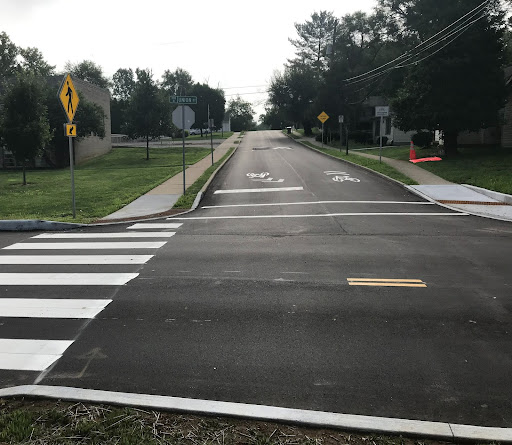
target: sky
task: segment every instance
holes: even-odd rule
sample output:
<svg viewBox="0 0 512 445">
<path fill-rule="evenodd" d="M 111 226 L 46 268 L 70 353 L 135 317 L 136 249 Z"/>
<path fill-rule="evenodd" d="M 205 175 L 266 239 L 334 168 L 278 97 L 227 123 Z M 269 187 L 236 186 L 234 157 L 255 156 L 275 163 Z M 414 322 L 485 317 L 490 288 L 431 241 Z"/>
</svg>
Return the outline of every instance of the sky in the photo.
<svg viewBox="0 0 512 445">
<path fill-rule="evenodd" d="M 122 0 L 0 0 L 0 32 L 5 31 L 16 45 L 23 47 L 37 47 L 43 54 L 46 60 L 59 71 L 63 71 L 66 62 L 76 63 L 88 59 L 101 66 L 109 78 L 120 68 L 149 68 L 158 80 L 166 69 L 173 71 L 179 67 L 188 71 L 196 82 L 207 83 L 212 87 L 219 87 L 225 90 L 227 100 L 239 94 L 245 100 L 251 102 L 256 113 L 255 118 L 264 112 L 265 90 L 275 70 L 282 70 L 286 60 L 294 56 L 294 49 L 287 39 L 296 37 L 295 23 L 302 23 L 308 20 L 312 13 L 322 10 L 332 11 L 337 17 L 360 10 L 370 13 L 377 0 L 287 0 L 281 1 L 261 0 L 252 2 L 225 0 L 208 1 L 200 0 L 191 1 L 151 0 L 142 1 Z"/>
</svg>

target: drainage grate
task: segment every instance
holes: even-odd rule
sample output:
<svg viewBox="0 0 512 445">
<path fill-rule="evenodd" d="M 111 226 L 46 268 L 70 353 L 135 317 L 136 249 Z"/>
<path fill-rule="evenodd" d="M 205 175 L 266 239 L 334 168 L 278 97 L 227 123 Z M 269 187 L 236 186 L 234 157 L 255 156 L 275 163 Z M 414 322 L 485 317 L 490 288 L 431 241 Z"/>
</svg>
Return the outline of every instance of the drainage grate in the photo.
<svg viewBox="0 0 512 445">
<path fill-rule="evenodd" d="M 476 205 L 495 206 L 506 206 L 510 204 L 503 202 L 491 202 L 471 201 L 467 201 L 447 200 L 438 200 L 439 203 L 446 204 Z"/>
<path fill-rule="evenodd" d="M 253 147 L 253 151 L 256 150 L 268 150 L 271 148 L 269 147 Z"/>
</svg>

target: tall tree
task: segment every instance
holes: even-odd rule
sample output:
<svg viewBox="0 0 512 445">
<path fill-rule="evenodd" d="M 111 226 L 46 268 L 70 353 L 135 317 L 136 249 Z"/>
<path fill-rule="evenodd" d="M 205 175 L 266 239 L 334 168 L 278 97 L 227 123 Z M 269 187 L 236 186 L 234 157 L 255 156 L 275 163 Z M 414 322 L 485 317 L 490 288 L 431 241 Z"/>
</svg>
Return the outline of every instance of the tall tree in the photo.
<svg viewBox="0 0 512 445">
<path fill-rule="evenodd" d="M 50 130 L 45 102 L 45 96 L 44 87 L 36 77 L 31 74 L 20 73 L 16 77 L 15 81 L 9 88 L 3 99 L 3 115 L 1 123 L 1 134 L 6 146 L 13 154 L 17 162 L 23 165 L 23 185 L 26 185 L 26 167 L 27 161 L 34 158 L 45 146 L 50 139 Z"/>
<path fill-rule="evenodd" d="M 102 88 L 107 88 L 110 86 L 110 82 L 108 78 L 104 75 L 103 70 L 99 65 L 90 60 L 86 60 L 75 64 L 68 61 L 65 65 L 65 69 L 74 76 L 75 76 L 79 79 L 83 80 L 98 86 Z"/>
<path fill-rule="evenodd" d="M 149 160 L 149 139 L 155 137 L 159 136 L 168 131 L 171 121 L 169 100 L 162 91 L 160 91 L 153 78 L 151 71 L 147 69 L 136 69 L 136 74 L 137 78 L 134 89 L 130 99 L 128 110 L 128 120 L 129 124 L 128 131 L 129 135 L 133 137 L 144 137 L 146 140 L 146 160 Z"/>
<path fill-rule="evenodd" d="M 120 68 L 113 75 L 111 108 L 111 124 L 113 133 L 122 133 L 126 131 L 128 119 L 128 111 L 129 101 L 135 88 L 135 80 L 133 71 L 131 68 L 127 69 Z"/>
<path fill-rule="evenodd" d="M 19 66 L 20 70 L 34 74 L 34 75 L 43 77 L 50 76 L 55 74 L 55 67 L 49 64 L 45 61 L 43 56 L 39 49 L 32 47 L 26 48 L 19 48 L 19 52 L 21 59 Z"/>
<path fill-rule="evenodd" d="M 194 127 L 201 129 L 201 137 L 203 134 L 203 129 L 208 127 L 208 105 L 210 112 L 210 116 L 219 127 L 224 119 L 225 107 L 224 91 L 218 89 L 214 89 L 205 84 L 196 83 L 190 90 L 190 94 L 198 97 L 198 104 L 190 107 L 195 111 L 195 122 Z"/>
<path fill-rule="evenodd" d="M 233 131 L 243 131 L 252 130 L 254 127 L 253 117 L 255 113 L 250 103 L 241 99 L 238 95 L 238 97 L 229 101 L 228 105 L 227 112 L 230 116 L 231 120 L 231 127 Z"/>
<path fill-rule="evenodd" d="M 8 78 L 13 76 L 18 70 L 17 69 L 18 64 L 17 61 L 17 57 L 19 53 L 18 47 L 11 41 L 9 37 L 5 32 L 0 32 L 0 86 L 4 80 Z"/>
<path fill-rule="evenodd" d="M 503 70 L 504 52 L 503 34 L 505 23 L 505 15 L 499 0 L 490 0 L 466 21 L 458 23 L 468 25 L 441 41 L 410 62 L 404 85 L 397 93 L 392 105 L 396 115 L 395 124 L 403 130 L 441 129 L 444 134 L 445 148 L 448 154 L 457 153 L 457 138 L 459 133 L 466 130 L 473 131 L 499 124 L 498 112 L 505 102 L 505 90 Z M 435 35 L 481 4 L 481 0 L 453 0 L 449 2 L 438 0 L 380 0 L 381 4 L 394 19 L 402 36 L 415 43 L 433 38 L 431 42 L 436 42 Z"/>
<path fill-rule="evenodd" d="M 185 70 L 181 68 L 177 68 L 174 72 L 169 71 L 171 70 L 166 70 L 162 76 L 161 86 L 165 90 L 170 94 L 183 95 L 189 94 L 194 84 L 191 75 Z"/>
</svg>

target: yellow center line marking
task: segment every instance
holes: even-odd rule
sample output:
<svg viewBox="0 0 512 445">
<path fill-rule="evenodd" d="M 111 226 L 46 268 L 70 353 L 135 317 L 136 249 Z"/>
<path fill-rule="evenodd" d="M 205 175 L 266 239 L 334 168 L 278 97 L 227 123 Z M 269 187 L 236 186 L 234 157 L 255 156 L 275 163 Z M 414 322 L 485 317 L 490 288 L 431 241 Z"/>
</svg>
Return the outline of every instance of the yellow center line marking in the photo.
<svg viewBox="0 0 512 445">
<path fill-rule="evenodd" d="M 426 284 L 412 283 L 401 283 L 379 282 L 349 282 L 348 284 L 352 286 L 377 286 L 398 287 L 421 287 L 426 288 L 427 286 Z"/>
<path fill-rule="evenodd" d="M 348 281 L 369 282 L 394 282 L 415 283 L 423 283 L 423 281 L 418 279 L 391 279 L 369 278 L 347 278 Z"/>
</svg>

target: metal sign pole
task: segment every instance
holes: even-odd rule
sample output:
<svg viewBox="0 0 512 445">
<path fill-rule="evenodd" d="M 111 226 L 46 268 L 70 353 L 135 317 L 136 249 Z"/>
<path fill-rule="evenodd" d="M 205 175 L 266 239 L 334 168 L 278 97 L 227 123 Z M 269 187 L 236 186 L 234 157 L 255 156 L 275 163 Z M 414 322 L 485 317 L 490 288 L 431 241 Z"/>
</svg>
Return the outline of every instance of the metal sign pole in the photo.
<svg viewBox="0 0 512 445">
<path fill-rule="evenodd" d="M 322 148 L 324 148 L 324 122 L 322 122 Z"/>
<path fill-rule="evenodd" d="M 379 161 L 381 164 L 382 160 L 382 139 L 383 121 L 383 117 L 381 114 L 380 119 L 380 148 Z"/>
<path fill-rule="evenodd" d="M 69 147 L 70 167 L 71 179 L 72 201 L 72 212 L 73 218 L 76 218 L 76 211 L 75 194 L 74 173 L 74 165 L 73 144 L 73 139 L 72 137 L 68 137 L 69 141 Z"/>
<path fill-rule="evenodd" d="M 183 156 L 183 194 L 184 196 L 186 190 L 185 171 L 185 106 L 183 105 L 181 106 L 182 110 L 182 136 Z"/>
<path fill-rule="evenodd" d="M 210 130 L 211 144 L 211 155 L 212 165 L 214 164 L 213 145 L 213 134 L 211 122 L 210 115 L 210 108 L 208 104 L 208 125 Z"/>
</svg>

